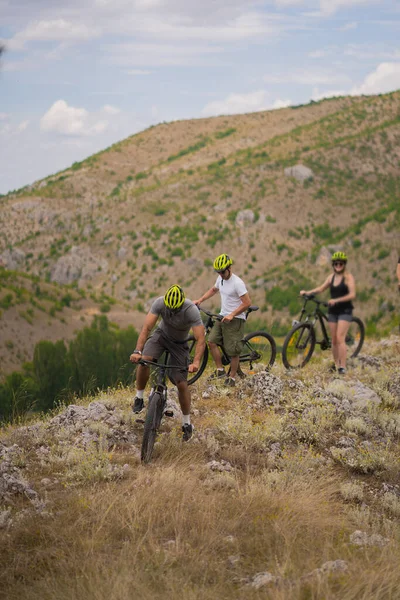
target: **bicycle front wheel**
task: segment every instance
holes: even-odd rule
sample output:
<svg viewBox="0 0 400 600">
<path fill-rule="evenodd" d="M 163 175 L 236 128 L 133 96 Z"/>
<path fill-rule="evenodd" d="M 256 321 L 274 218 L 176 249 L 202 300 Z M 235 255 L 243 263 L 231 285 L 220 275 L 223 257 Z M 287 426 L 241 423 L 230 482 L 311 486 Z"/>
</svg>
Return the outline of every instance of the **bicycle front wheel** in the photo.
<svg viewBox="0 0 400 600">
<path fill-rule="evenodd" d="M 359 353 L 361 349 L 364 342 L 365 334 L 365 328 L 363 322 L 357 317 L 353 317 L 350 326 L 346 335 L 346 342 L 348 357 L 352 358 L 356 357 Z"/>
<path fill-rule="evenodd" d="M 160 426 L 164 409 L 165 401 L 162 393 L 155 390 L 149 399 L 148 406 L 144 426 L 144 430 L 141 451 L 141 461 L 147 464 L 150 460 L 153 452 L 158 430 Z"/>
<path fill-rule="evenodd" d="M 316 341 L 314 329 L 310 323 L 300 323 L 290 330 L 285 339 L 282 350 L 282 360 L 284 365 L 287 369 L 304 367 L 310 359 L 314 350 Z"/>
<path fill-rule="evenodd" d="M 256 331 L 246 335 L 244 339 L 244 346 L 240 356 L 238 375 L 244 377 L 259 371 L 268 370 L 274 363 L 276 356 L 276 344 L 274 339 L 269 333 L 262 331 Z"/>
<path fill-rule="evenodd" d="M 208 361 L 208 346 L 206 345 L 202 360 L 200 366 L 199 370 L 195 373 L 189 373 L 187 381 L 189 385 L 193 384 L 194 382 L 198 380 L 203 373 L 207 365 Z M 195 354 L 195 349 L 196 341 L 194 336 L 190 336 L 188 340 L 189 350 L 190 363 L 192 365 Z"/>
</svg>

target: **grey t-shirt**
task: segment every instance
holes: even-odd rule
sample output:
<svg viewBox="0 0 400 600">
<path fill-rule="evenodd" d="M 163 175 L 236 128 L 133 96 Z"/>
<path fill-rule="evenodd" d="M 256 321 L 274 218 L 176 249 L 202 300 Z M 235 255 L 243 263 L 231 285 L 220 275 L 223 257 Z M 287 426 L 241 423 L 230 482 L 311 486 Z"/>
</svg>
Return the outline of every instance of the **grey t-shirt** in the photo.
<svg viewBox="0 0 400 600">
<path fill-rule="evenodd" d="M 199 310 L 191 300 L 186 299 L 182 307 L 178 312 L 173 312 L 165 306 L 163 295 L 154 301 L 150 309 L 150 313 L 163 317 L 157 328 L 163 331 L 169 339 L 176 341 L 184 341 L 188 336 L 189 330 L 193 327 L 203 324 Z"/>
</svg>

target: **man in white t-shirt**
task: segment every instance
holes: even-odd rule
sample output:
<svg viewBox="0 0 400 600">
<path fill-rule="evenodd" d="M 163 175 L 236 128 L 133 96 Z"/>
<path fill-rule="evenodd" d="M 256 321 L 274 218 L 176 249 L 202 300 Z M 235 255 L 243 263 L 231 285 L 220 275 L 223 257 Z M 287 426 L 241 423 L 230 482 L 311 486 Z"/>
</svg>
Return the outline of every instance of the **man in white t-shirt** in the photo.
<svg viewBox="0 0 400 600">
<path fill-rule="evenodd" d="M 232 259 L 226 254 L 222 254 L 214 260 L 214 269 L 218 274 L 215 284 L 204 294 L 199 299 L 194 301 L 194 304 L 199 305 L 219 292 L 221 296 L 221 307 L 220 314 L 223 318 L 215 323 L 210 333 L 208 341 L 210 350 L 216 365 L 216 370 L 211 378 L 225 378 L 225 385 L 234 386 L 239 364 L 239 357 L 243 346 L 244 328 L 246 317 L 245 312 L 252 304 L 244 282 L 232 272 Z M 228 377 L 222 364 L 221 355 L 218 345 L 223 345 L 230 358 L 230 371 Z"/>
</svg>

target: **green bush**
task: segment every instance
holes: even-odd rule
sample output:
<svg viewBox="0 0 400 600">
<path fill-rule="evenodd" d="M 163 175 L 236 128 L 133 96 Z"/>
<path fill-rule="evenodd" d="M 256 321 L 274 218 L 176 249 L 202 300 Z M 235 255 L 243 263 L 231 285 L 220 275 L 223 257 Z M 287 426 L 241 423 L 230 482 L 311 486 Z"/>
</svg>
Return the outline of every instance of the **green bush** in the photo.
<svg viewBox="0 0 400 600">
<path fill-rule="evenodd" d="M 222 139 L 231 135 L 236 132 L 236 128 L 231 128 L 221 131 L 215 133 L 215 138 L 218 139 Z"/>
<path fill-rule="evenodd" d="M 379 259 L 377 260 L 382 260 L 388 256 L 390 255 L 390 251 L 387 249 L 381 249 L 378 254 L 377 258 Z"/>
</svg>

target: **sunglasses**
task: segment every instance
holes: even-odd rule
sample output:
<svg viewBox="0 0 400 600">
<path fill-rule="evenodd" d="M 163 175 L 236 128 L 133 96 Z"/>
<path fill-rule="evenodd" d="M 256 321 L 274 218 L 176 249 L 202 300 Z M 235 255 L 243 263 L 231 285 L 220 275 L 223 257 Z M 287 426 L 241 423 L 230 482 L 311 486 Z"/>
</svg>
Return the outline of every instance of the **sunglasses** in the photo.
<svg viewBox="0 0 400 600">
<path fill-rule="evenodd" d="M 218 270 L 217 273 L 221 275 L 225 273 L 229 268 L 228 266 L 227 268 L 226 268 L 223 270 Z"/>
<path fill-rule="evenodd" d="M 336 266 L 344 266 L 346 263 L 343 261 L 336 261 L 331 264 L 335 267 Z"/>
</svg>

